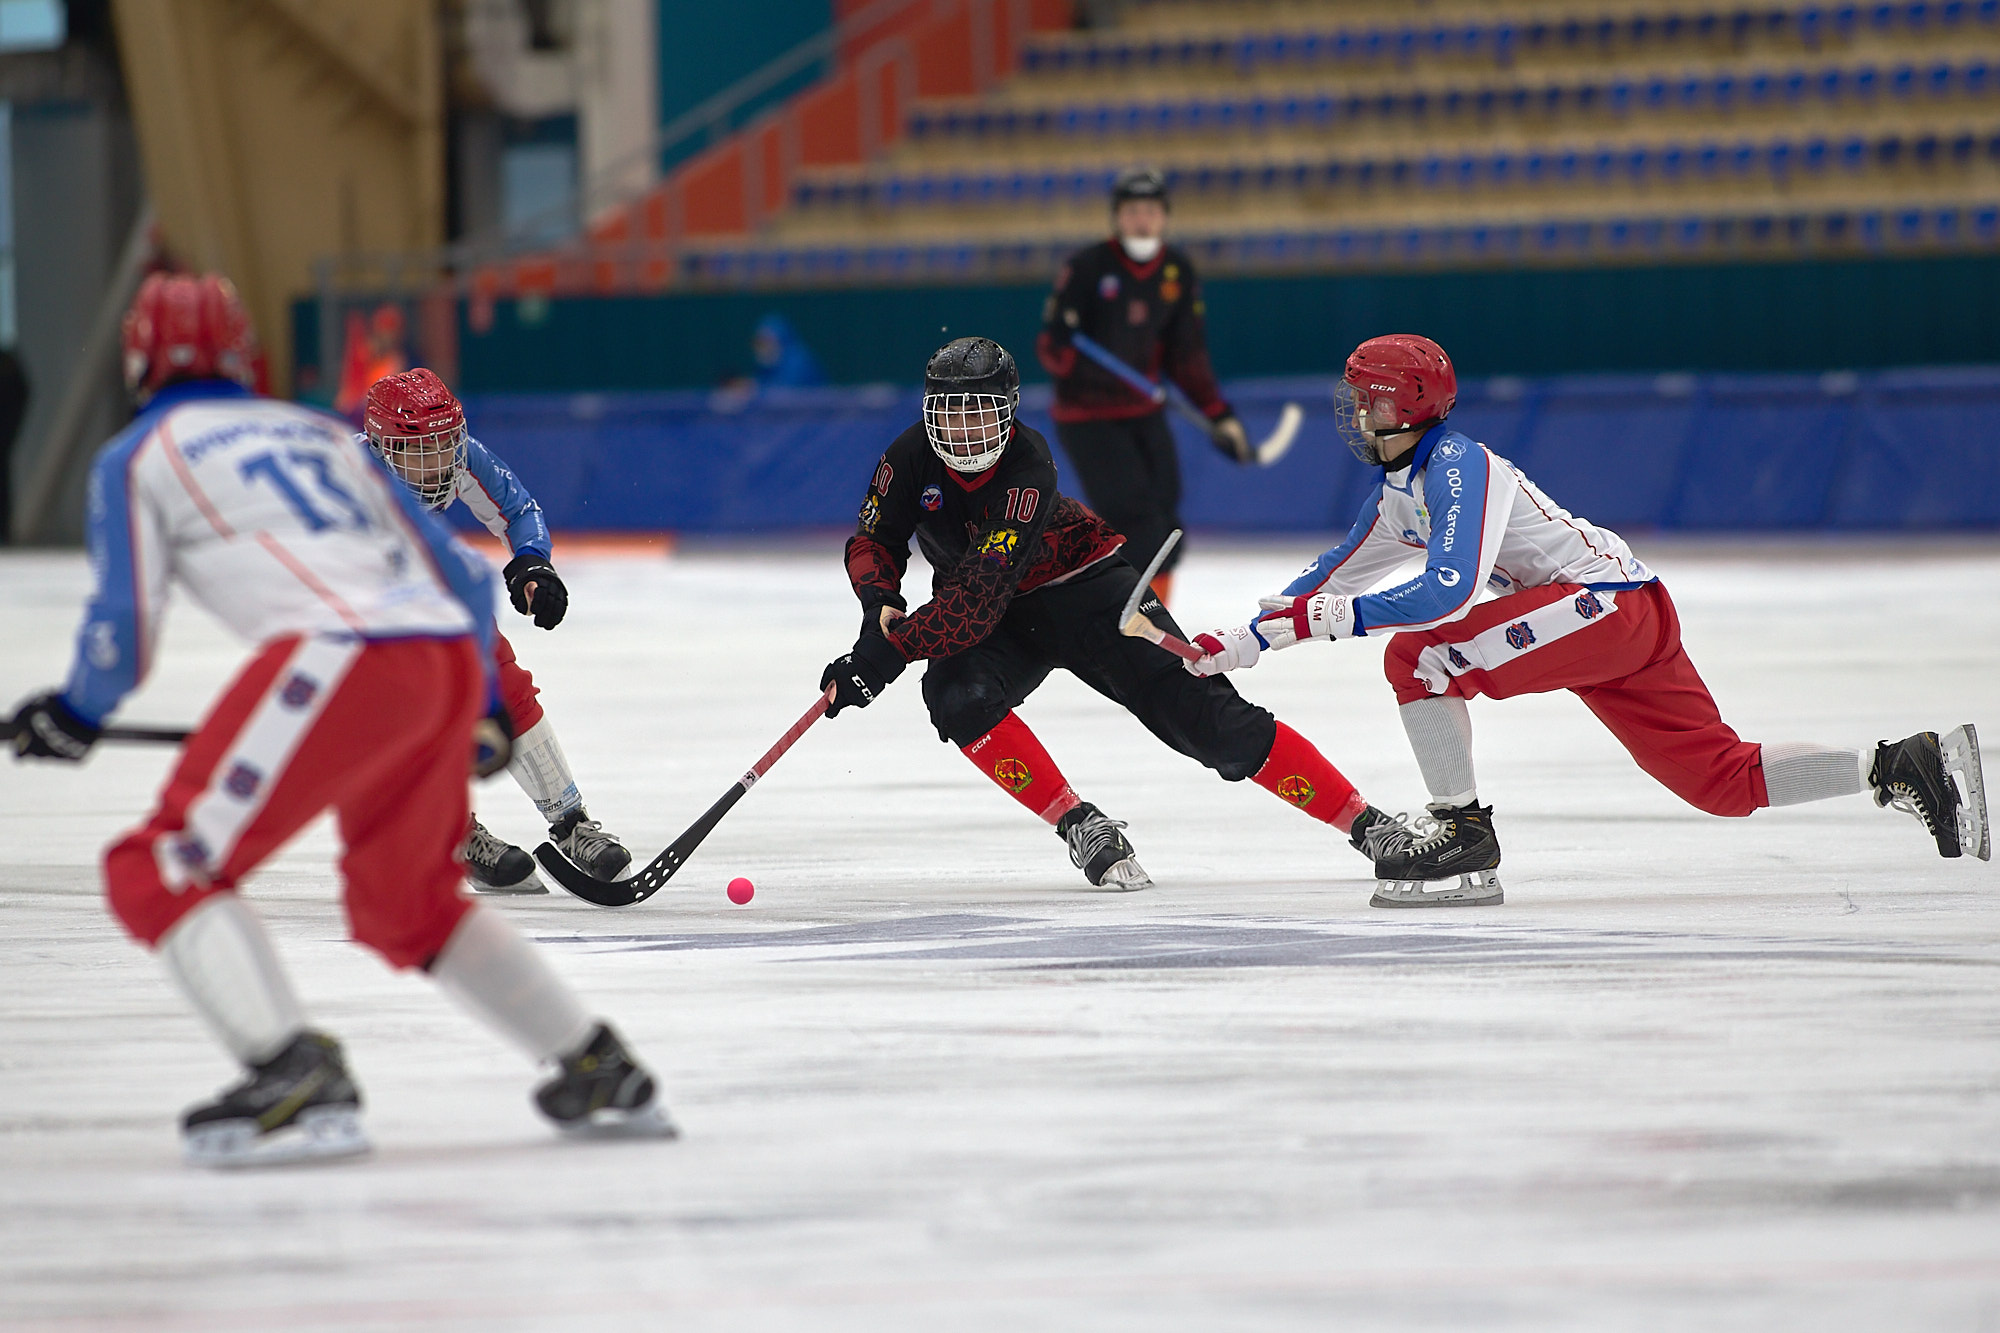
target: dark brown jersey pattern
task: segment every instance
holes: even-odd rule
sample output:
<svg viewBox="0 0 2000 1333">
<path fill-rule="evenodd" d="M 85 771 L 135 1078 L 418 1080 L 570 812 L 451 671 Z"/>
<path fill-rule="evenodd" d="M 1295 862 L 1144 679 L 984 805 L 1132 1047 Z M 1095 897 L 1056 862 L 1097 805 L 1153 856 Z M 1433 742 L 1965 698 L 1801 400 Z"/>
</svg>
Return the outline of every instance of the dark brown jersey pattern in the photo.
<svg viewBox="0 0 2000 1333">
<path fill-rule="evenodd" d="M 856 534 L 846 543 L 846 567 L 868 624 L 876 624 L 880 607 L 908 608 L 901 589 L 913 537 L 934 569 L 931 600 L 893 626 L 887 637 L 908 660 L 948 657 L 972 648 L 993 632 L 1015 597 L 1059 580 L 1112 554 L 1125 540 L 1086 506 L 1058 492 L 1055 466 L 1046 440 L 1019 422 L 1000 461 L 985 472 L 968 476 L 949 469 L 932 449 L 920 422 L 899 435 L 882 456 L 863 502 Z"/>
</svg>

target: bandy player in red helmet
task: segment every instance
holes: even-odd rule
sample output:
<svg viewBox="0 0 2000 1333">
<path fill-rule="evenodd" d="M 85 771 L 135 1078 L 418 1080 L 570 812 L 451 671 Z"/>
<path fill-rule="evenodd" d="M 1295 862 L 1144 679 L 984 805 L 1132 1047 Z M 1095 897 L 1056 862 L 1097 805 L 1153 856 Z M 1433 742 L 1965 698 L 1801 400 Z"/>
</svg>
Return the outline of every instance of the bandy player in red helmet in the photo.
<svg viewBox="0 0 2000 1333">
<path fill-rule="evenodd" d="M 1445 350 L 1426 337 L 1393 334 L 1365 341 L 1349 358 L 1338 394 L 1342 434 L 1361 461 L 1382 471 L 1346 540 L 1319 557 L 1251 622 L 1221 635 L 1210 657 L 1189 668 L 1207 672 L 1253 666 L 1261 652 L 1310 640 L 1392 635 L 1383 662 L 1432 803 L 1406 834 L 1377 848 L 1377 907 L 1499 903 L 1499 849 L 1490 807 L 1478 803 L 1467 699 L 1570 690 L 1608 727 L 1643 769 L 1698 809 L 1725 816 L 1865 792 L 1920 819 L 1945 857 L 1991 857 L 1982 775 L 1973 725 L 1862 747 L 1745 742 L 1726 724 L 1682 645 L 1676 608 L 1663 585 L 1615 533 L 1566 512 L 1505 459 L 1444 424 L 1456 401 L 1456 376 Z M 1419 555 L 1425 567 L 1414 577 L 1377 593 L 1366 590 Z"/>
<path fill-rule="evenodd" d="M 65 688 L 29 700 L 14 717 L 17 756 L 73 762 L 86 758 L 105 718 L 148 672 L 170 584 L 175 583 L 258 649 L 189 740 L 152 816 L 108 851 L 104 867 L 111 910 L 134 937 L 151 948 L 247 1077 L 184 1119 L 186 1153 L 198 1165 L 234 1165 L 363 1152 L 359 1094 L 336 1040 L 312 1028 L 256 913 L 235 893 L 240 882 L 323 810 L 335 811 L 344 847 L 340 865 L 352 935 L 399 968 L 423 968 L 457 1001 L 557 1072 L 535 1093 L 540 1110 L 565 1130 L 612 1128 L 670 1135 L 647 1072 L 501 915 L 464 897 L 454 852 L 468 817 L 468 761 L 483 730 L 489 768 L 505 760 L 507 733 L 491 680 L 492 577 L 336 419 L 248 392 L 249 320 L 225 279 L 154 275 L 145 281 L 124 323 L 125 372 L 144 410 L 101 450 L 92 472 L 88 524 L 95 583 Z"/>
<path fill-rule="evenodd" d="M 539 506 L 509 467 L 468 434 L 463 405 L 431 370 L 419 368 L 377 380 L 367 392 L 364 408 L 365 439 L 432 512 L 442 512 L 457 499 L 514 553 L 502 573 L 513 607 L 546 631 L 562 622 L 568 605 L 567 588 L 550 563 L 551 539 Z M 588 815 L 565 754 L 540 703 L 533 679 L 519 664 L 506 637 L 495 632 L 499 687 L 517 731 L 509 770 L 549 824 L 549 840 L 586 873 L 603 880 L 613 880 L 630 865 L 630 852 Z M 529 854 L 493 835 L 475 817 L 461 851 L 474 887 L 487 892 L 546 893 Z"/>
</svg>

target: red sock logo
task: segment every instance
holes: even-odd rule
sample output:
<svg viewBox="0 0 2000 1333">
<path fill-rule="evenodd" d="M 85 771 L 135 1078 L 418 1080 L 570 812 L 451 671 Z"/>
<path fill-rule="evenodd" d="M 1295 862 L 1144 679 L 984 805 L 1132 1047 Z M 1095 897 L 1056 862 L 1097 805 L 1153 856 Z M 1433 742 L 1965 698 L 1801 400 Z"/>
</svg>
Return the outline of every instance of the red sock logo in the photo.
<svg viewBox="0 0 2000 1333">
<path fill-rule="evenodd" d="M 1276 794 L 1291 804 L 1302 809 L 1309 805 L 1317 794 L 1314 784 L 1302 775 L 1294 774 L 1283 779 L 1276 788 Z"/>
<path fill-rule="evenodd" d="M 998 762 L 993 769 L 994 779 L 1009 793 L 1017 796 L 1033 783 L 1033 776 L 1027 765 L 1017 758 L 1006 758 Z"/>
</svg>

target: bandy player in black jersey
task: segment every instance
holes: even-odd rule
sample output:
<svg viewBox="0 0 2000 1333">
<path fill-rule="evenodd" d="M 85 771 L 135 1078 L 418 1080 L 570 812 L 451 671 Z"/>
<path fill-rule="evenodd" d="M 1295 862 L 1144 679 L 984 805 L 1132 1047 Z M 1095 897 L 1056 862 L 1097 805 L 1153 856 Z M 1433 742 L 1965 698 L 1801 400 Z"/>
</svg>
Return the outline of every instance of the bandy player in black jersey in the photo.
<svg viewBox="0 0 2000 1333">
<path fill-rule="evenodd" d="M 1019 372 L 1007 350 L 987 338 L 962 338 L 941 347 L 927 365 L 922 421 L 899 434 L 878 463 L 844 558 L 863 611 L 862 630 L 852 650 L 828 665 L 819 683 L 837 687 L 828 715 L 870 703 L 914 661 L 928 660 L 922 695 L 940 738 L 956 745 L 993 782 L 1055 828 L 1092 885 L 1132 891 L 1151 884 L 1117 822 L 1078 796 L 1015 709 L 1059 666 L 1131 712 L 1160 740 L 1232 781 L 1248 778 L 1365 847 L 1367 830 L 1395 823 L 1369 805 L 1311 743 L 1215 676 L 1195 677 L 1155 644 L 1119 633 L 1118 617 L 1140 574 L 1120 553 L 1125 539 L 1088 508 L 1061 493 L 1048 442 L 1016 419 Z M 935 571 L 931 599 L 911 613 L 901 589 L 913 536 Z M 1143 607 L 1160 627 L 1179 633 L 1156 598 Z"/>
<path fill-rule="evenodd" d="M 1036 355 L 1054 380 L 1056 433 L 1091 505 L 1130 540 L 1129 561 L 1143 570 L 1180 522 L 1182 482 L 1178 456 L 1162 407 L 1080 352 L 1072 337 L 1082 332 L 1143 375 L 1171 378 L 1210 420 L 1210 438 L 1227 455 L 1243 463 L 1252 456 L 1244 428 L 1219 388 L 1207 351 L 1204 306 L 1194 268 L 1186 252 L 1165 242 L 1169 200 L 1164 179 L 1152 170 L 1134 170 L 1119 176 L 1111 196 L 1114 236 L 1074 253 L 1061 270 L 1045 306 Z M 1183 550 L 1176 547 L 1152 587 L 1170 601 L 1171 573 Z"/>
</svg>

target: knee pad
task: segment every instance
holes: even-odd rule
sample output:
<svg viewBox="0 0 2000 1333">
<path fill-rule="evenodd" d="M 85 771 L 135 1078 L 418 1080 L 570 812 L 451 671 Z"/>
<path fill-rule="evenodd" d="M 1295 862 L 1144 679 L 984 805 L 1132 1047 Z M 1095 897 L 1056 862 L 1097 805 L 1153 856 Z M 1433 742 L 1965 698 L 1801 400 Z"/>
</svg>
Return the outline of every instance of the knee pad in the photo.
<svg viewBox="0 0 2000 1333">
<path fill-rule="evenodd" d="M 1011 710 L 1012 706 L 1000 681 L 989 676 L 975 675 L 952 681 L 934 690 L 929 688 L 931 676 L 926 674 L 925 702 L 941 740 L 960 747 L 971 744 L 999 724 Z"/>
</svg>

